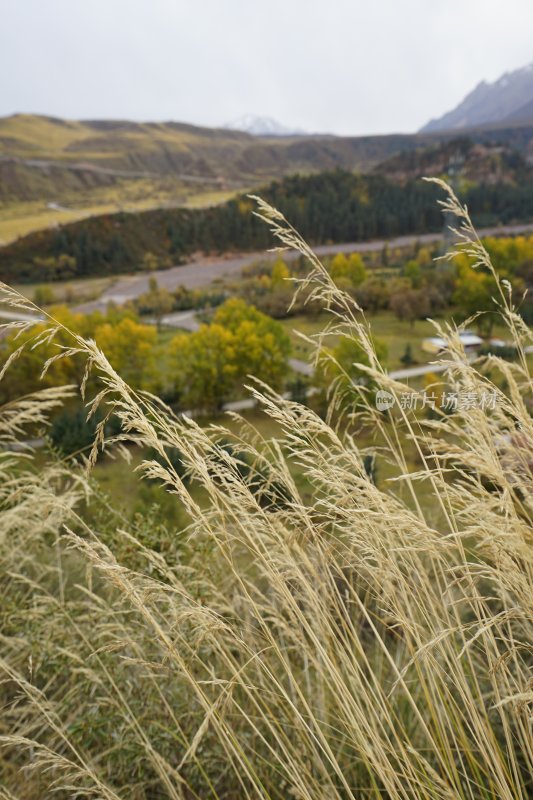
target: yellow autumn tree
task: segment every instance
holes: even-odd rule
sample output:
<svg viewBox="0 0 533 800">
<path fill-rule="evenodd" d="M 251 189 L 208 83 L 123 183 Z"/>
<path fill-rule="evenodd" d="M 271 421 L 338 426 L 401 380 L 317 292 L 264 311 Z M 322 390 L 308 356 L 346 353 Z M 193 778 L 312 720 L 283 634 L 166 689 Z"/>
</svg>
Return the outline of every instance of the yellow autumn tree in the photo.
<svg viewBox="0 0 533 800">
<path fill-rule="evenodd" d="M 219 307 L 211 324 L 202 326 L 198 331 L 189 335 L 180 334 L 171 341 L 168 352 L 169 362 L 169 372 L 174 378 L 174 387 L 183 407 L 213 411 L 220 410 L 223 404 L 240 392 L 249 375 L 254 375 L 268 383 L 274 388 L 281 388 L 287 369 L 287 361 L 290 351 L 290 341 L 280 324 L 241 299 L 233 298 Z"/>
<path fill-rule="evenodd" d="M 155 328 L 140 324 L 131 318 L 125 318 L 116 324 L 104 323 L 95 330 L 95 340 L 107 357 L 110 363 L 123 379 L 134 387 L 146 389 L 152 387 L 155 377 L 155 352 L 157 340 Z"/>
</svg>

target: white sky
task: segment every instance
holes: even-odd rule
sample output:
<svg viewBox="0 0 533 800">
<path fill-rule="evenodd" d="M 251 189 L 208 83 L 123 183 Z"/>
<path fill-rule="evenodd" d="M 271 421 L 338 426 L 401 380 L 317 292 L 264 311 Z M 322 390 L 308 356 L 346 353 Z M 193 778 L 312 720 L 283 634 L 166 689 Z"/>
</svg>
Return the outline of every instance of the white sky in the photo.
<svg viewBox="0 0 533 800">
<path fill-rule="evenodd" d="M 273 117 L 284 124 L 314 132 L 353 134 L 412 131 L 456 105 L 481 79 L 495 80 L 502 73 L 533 61 L 533 0 L 325 0 L 86 0 L 0 0 L 0 115 L 29 111 L 72 118 L 128 118 L 136 120 L 177 120 L 217 126 L 247 113 Z"/>
</svg>

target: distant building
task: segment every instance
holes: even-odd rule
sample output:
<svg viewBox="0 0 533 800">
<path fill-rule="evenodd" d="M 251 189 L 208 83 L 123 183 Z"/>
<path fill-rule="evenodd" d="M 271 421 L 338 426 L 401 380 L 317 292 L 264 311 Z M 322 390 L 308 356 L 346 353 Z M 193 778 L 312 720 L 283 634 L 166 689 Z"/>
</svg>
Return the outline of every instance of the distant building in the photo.
<svg viewBox="0 0 533 800">
<path fill-rule="evenodd" d="M 476 350 L 483 344 L 483 340 L 477 335 L 468 331 L 464 331 L 459 334 L 459 338 L 466 352 L 471 352 Z M 441 353 L 447 346 L 447 341 L 440 337 L 430 337 L 423 340 L 422 345 L 423 350 L 434 355 Z"/>
</svg>

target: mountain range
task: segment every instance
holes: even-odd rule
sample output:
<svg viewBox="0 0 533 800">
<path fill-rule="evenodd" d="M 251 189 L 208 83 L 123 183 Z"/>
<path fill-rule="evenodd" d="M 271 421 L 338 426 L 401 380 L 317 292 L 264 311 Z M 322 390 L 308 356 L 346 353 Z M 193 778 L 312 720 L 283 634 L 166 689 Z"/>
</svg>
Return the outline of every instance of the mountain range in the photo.
<svg viewBox="0 0 533 800">
<path fill-rule="evenodd" d="M 68 203 L 82 194 L 93 194 L 101 189 L 133 192 L 133 187 L 138 187 L 141 198 L 156 185 L 170 197 L 177 195 L 185 187 L 196 192 L 223 189 L 234 191 L 297 172 L 306 173 L 339 168 L 357 172 L 367 172 L 393 155 L 433 146 L 457 137 L 455 130 L 432 133 L 345 137 L 329 135 L 256 135 L 232 129 L 205 128 L 177 122 L 153 122 L 141 123 L 124 120 L 70 120 L 35 115 L 17 114 L 0 119 L 0 204 L 38 200 Z M 531 125 L 483 126 L 467 133 L 472 142 L 503 145 L 529 156 L 533 147 L 533 120 Z"/>
<path fill-rule="evenodd" d="M 504 74 L 493 83 L 482 81 L 453 109 L 442 116 L 427 123 L 420 132 L 425 133 L 454 130 L 460 130 L 492 124 L 517 124 L 533 121 L 533 63 L 524 67 Z"/>
<path fill-rule="evenodd" d="M 400 151 L 418 146 L 418 137 L 399 135 L 372 137 L 343 137 L 311 135 L 298 136 L 276 133 L 256 135 L 231 128 L 207 128 L 176 122 L 134 122 L 126 120 L 72 120 L 24 114 L 0 118 L 0 207 L 13 203 L 42 201 L 72 207 L 95 207 L 118 198 L 129 208 L 150 197 L 154 204 L 183 204 L 184 195 L 244 189 L 287 174 L 341 168 L 356 171 L 367 171 L 379 162 Z"/>
<path fill-rule="evenodd" d="M 326 170 L 342 169 L 356 173 L 391 170 L 391 179 L 401 182 L 418 174 L 441 174 L 458 149 L 445 147 L 462 133 L 461 125 L 444 130 L 432 128 L 421 133 L 349 137 L 320 134 L 299 135 L 273 121 L 248 117 L 234 122 L 227 128 L 207 128 L 179 122 L 134 122 L 126 120 L 72 120 L 28 114 L 16 114 L 0 119 L 0 246 L 28 232 L 90 216 L 121 211 L 137 212 L 150 208 L 213 206 L 240 192 L 293 173 L 308 174 Z M 519 99 L 507 104 L 495 122 L 476 122 L 477 118 L 462 116 L 469 143 L 482 146 L 462 151 L 464 174 L 474 181 L 486 183 L 515 181 L 518 168 L 533 161 L 533 113 L 523 121 L 533 103 L 524 89 Z M 533 70 L 523 70 L 522 86 L 533 80 Z M 514 86 L 514 81 L 499 83 L 500 90 Z M 236 126 L 249 127 L 249 131 L 236 130 Z"/>
</svg>

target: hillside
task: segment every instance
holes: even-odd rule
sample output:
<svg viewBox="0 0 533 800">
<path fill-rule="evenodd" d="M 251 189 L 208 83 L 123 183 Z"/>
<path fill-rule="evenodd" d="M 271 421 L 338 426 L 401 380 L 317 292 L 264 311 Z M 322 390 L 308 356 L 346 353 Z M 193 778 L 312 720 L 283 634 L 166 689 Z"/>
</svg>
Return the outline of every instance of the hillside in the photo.
<svg viewBox="0 0 533 800">
<path fill-rule="evenodd" d="M 185 185 L 208 191 L 222 187 L 236 189 L 281 177 L 288 173 L 319 171 L 337 168 L 365 172 L 396 153 L 408 152 L 435 144 L 435 136 L 401 135 L 349 137 L 324 136 L 258 137 L 235 130 L 202 128 L 182 123 L 139 123 L 109 120 L 80 122 L 32 115 L 14 115 L 0 120 L 0 204 L 47 199 L 62 201 L 99 189 L 132 186 L 140 181 L 167 182 L 168 191 Z M 521 126 L 480 130 L 469 134 L 473 141 L 499 142 L 525 152 L 533 141 L 533 124 L 528 127 Z M 442 134 L 437 137 L 437 142 L 449 140 L 453 134 Z"/>
<path fill-rule="evenodd" d="M 212 206 L 226 201 L 239 193 L 295 173 L 306 174 L 338 169 L 367 174 L 394 156 L 404 156 L 443 145 L 457 137 L 453 132 L 401 135 L 350 137 L 316 136 L 259 137 L 233 130 L 202 128 L 182 123 L 141 123 L 108 120 L 79 122 L 32 115 L 15 115 L 0 120 L 0 246 L 31 232 L 110 213 L 138 212 L 161 208 Z M 492 148 L 501 147 L 516 151 L 526 159 L 533 156 L 533 124 L 508 124 L 469 130 L 470 141 Z"/>
<path fill-rule="evenodd" d="M 96 216 L 54 229 L 38 231 L 0 249 L 0 280 L 39 282 L 79 276 L 106 275 L 145 269 L 144 258 L 148 252 L 156 258 L 159 267 L 170 266 L 198 251 L 216 253 L 265 249 L 273 245 L 265 226 L 252 213 L 254 203 L 242 195 L 224 204 L 207 209 L 158 209 L 135 214 L 119 214 Z M 260 194 L 281 210 L 312 244 L 354 241 L 439 229 L 442 224 L 434 187 L 419 181 L 400 187 L 378 175 L 357 175 L 341 170 L 303 177 L 293 176 L 260 188 Z M 63 261 L 61 256 L 69 256 L 71 260 Z"/>
<path fill-rule="evenodd" d="M 0 120 L 0 245 L 32 231 L 104 213 L 145 210 L 149 208 L 207 206 L 222 202 L 238 192 L 295 172 L 307 173 L 336 168 L 364 171 L 396 152 L 418 146 L 415 136 L 395 136 L 348 138 L 328 136 L 254 136 L 249 133 L 233 130 L 203 128 L 182 123 L 139 123 L 111 120 L 75 121 L 32 115 L 17 114 Z"/>
<path fill-rule="evenodd" d="M 40 282 L 100 275 L 111 275 L 145 269 L 148 253 L 154 267 L 163 268 L 178 263 L 198 251 L 210 254 L 267 249 L 272 246 L 272 240 L 263 224 L 252 214 L 253 204 L 244 194 L 224 204 L 204 209 L 157 209 L 135 214 L 125 213 L 96 216 L 54 229 L 41 230 L 0 249 L 0 279 L 9 282 Z M 383 238 L 441 230 L 443 224 L 435 186 L 418 180 L 392 180 L 382 175 L 355 175 L 346 171 L 337 170 L 308 176 L 292 176 L 262 187 L 258 192 L 280 210 L 312 245 Z M 467 184 L 462 194 L 478 224 L 483 225 L 529 221 L 533 218 L 533 181 L 526 180 L 519 183 L 506 182 Z"/>
<path fill-rule="evenodd" d="M 524 155 L 520 152 L 502 144 L 491 142 L 484 143 L 476 142 L 466 136 L 431 146 L 395 155 L 375 167 L 374 172 L 383 175 L 396 182 L 404 183 L 426 176 L 444 176 L 448 178 L 452 175 L 461 184 L 493 185 L 500 184 L 515 185 L 533 181 L 533 168 Z"/>
<path fill-rule="evenodd" d="M 533 120 L 533 63 L 522 68 L 505 74 L 493 83 L 482 81 L 454 108 L 439 118 L 431 120 L 421 129 L 421 133 L 462 129 L 495 123 L 509 123 Z"/>
<path fill-rule="evenodd" d="M 88 188 L 113 185 L 128 180 L 167 178 L 198 185 L 239 187 L 280 176 L 288 172 L 321 170 L 339 167 L 352 170 L 365 170 L 395 152 L 419 145 L 412 137 L 400 135 L 349 138 L 328 136 L 257 137 L 237 130 L 203 128 L 181 123 L 137 123 L 125 121 L 72 121 L 29 115 L 14 115 L 0 120 L 0 167 L 3 187 L 0 202 L 41 199 L 62 191 L 73 192 L 72 182 L 86 183 Z"/>
</svg>

